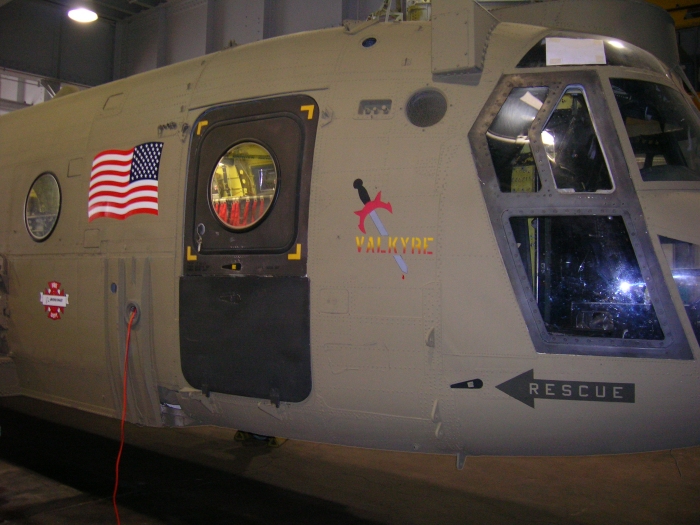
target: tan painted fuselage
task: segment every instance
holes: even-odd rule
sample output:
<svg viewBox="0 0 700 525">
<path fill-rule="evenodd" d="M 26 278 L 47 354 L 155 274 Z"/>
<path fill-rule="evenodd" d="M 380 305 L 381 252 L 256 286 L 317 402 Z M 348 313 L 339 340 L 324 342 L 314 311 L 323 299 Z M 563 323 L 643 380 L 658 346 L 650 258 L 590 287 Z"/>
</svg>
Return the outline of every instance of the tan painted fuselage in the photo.
<svg viewBox="0 0 700 525">
<path fill-rule="evenodd" d="M 503 79 L 529 76 L 527 85 L 545 85 L 563 71 L 571 86 L 597 78 L 602 90 L 586 93 L 609 110 L 610 129 L 623 136 L 624 124 L 616 109 L 609 78 L 634 78 L 677 88 L 670 76 L 641 68 L 610 65 L 515 68 L 525 53 L 553 29 L 503 20 L 488 27 L 483 63 L 457 80 L 434 70 L 437 40 L 430 22 L 372 23 L 283 37 L 243 46 L 107 84 L 0 117 L 0 253 L 7 259 L 6 336 L 23 395 L 114 417 L 121 413 L 121 387 L 128 303 L 138 304 L 141 316 L 131 335 L 128 420 L 151 426 L 186 423 L 220 425 L 265 435 L 375 448 L 453 454 L 580 454 L 626 452 L 695 445 L 700 435 L 698 345 L 667 267 L 659 263 L 678 325 L 691 355 L 683 358 L 539 352 L 532 340 L 540 336 L 526 322 L 498 240 L 505 230 L 490 218 L 470 133 L 478 119 L 493 119 L 501 103 L 492 98 Z M 310 288 L 310 394 L 299 401 L 221 393 L 189 385 L 182 370 L 180 320 L 189 304 L 181 302 L 179 282 L 198 254 L 192 225 L 186 220 L 193 141 L 207 129 L 199 125 L 213 109 L 298 95 L 308 96 L 317 115 L 308 201 L 307 240 L 283 255 L 302 257 Z M 164 143 L 159 172 L 158 214 L 88 220 L 88 195 L 93 158 L 107 149 L 128 149 L 148 141 Z M 630 145 L 619 139 L 619 157 L 627 162 L 647 230 L 658 261 L 664 261 L 660 235 L 700 245 L 700 184 L 694 183 L 642 183 Z M 55 174 L 61 189 L 61 211 L 54 231 L 43 243 L 32 240 L 25 225 L 25 204 L 33 180 L 46 171 Z M 441 92 L 448 104 L 440 122 L 424 127 L 411 124 L 404 109 L 414 93 L 429 87 Z M 388 234 L 383 234 L 368 215 L 360 232 L 356 213 L 364 208 L 353 182 L 359 177 L 373 200 L 378 193 L 392 208 L 376 210 Z M 496 387 L 531 370 L 535 373 L 526 388 L 536 399 L 531 407 Z M 55 281 L 69 297 L 59 319 L 51 319 L 39 296 Z M 392 101 L 388 111 L 360 112 L 362 101 Z M 275 327 L 253 322 L 235 327 L 242 332 L 275 331 Z M 629 384 L 634 385 L 634 402 L 615 402 Z M 362 45 L 369 37 L 377 40 L 370 48 Z"/>
</svg>

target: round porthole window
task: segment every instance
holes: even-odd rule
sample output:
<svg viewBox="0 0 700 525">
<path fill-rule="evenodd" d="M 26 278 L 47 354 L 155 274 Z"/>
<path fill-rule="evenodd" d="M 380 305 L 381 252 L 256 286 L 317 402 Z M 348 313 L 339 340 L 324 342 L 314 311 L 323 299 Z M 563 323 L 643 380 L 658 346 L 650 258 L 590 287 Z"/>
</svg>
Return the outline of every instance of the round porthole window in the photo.
<svg viewBox="0 0 700 525">
<path fill-rule="evenodd" d="M 362 42 L 362 46 L 366 48 L 369 48 L 373 46 L 377 43 L 377 39 L 373 37 L 365 38 Z"/>
<path fill-rule="evenodd" d="M 59 216 L 61 204 L 61 196 L 59 184 L 55 176 L 50 173 L 44 173 L 35 179 L 28 193 L 25 206 L 25 222 L 28 231 L 33 240 L 40 242 L 46 240 L 51 234 L 55 227 Z"/>
<path fill-rule="evenodd" d="M 435 89 L 423 89 L 413 94 L 409 100 L 406 107 L 406 113 L 409 120 L 413 125 L 420 127 L 428 127 L 436 124 L 445 116 L 447 109 L 447 102 L 444 95 L 439 91 Z"/>
<path fill-rule="evenodd" d="M 260 144 L 251 142 L 244 142 L 231 147 L 219 160 L 212 176 L 210 187 L 210 201 L 214 214 L 221 223 L 228 228 L 237 231 L 249 229 L 262 221 L 270 211 L 279 187 L 276 164 L 270 152 Z"/>
</svg>

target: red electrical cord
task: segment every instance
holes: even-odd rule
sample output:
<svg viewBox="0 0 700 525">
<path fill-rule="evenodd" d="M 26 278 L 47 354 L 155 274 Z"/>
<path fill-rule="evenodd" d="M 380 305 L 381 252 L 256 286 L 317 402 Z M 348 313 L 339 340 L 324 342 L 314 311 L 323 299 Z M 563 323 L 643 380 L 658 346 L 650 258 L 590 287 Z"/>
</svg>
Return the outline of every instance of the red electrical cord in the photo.
<svg viewBox="0 0 700 525">
<path fill-rule="evenodd" d="M 117 524 L 121 525 L 118 508 L 116 500 L 119 482 L 119 467 L 122 453 L 125 441 L 125 425 L 127 406 L 127 385 L 128 363 L 130 341 L 131 331 L 134 319 L 137 312 L 136 308 L 133 308 L 130 315 L 127 332 L 125 354 L 123 380 L 123 387 L 122 410 L 120 432 L 120 445 L 118 455 L 116 461 L 116 469 L 115 482 L 112 500 L 116 517 Z"/>
</svg>

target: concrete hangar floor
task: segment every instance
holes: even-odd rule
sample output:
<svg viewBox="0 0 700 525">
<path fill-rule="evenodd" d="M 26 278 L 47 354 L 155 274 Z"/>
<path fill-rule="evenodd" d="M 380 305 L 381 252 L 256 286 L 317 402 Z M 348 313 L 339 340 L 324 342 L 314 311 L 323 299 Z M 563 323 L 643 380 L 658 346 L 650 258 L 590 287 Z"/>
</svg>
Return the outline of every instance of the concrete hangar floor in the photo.
<svg viewBox="0 0 700 525">
<path fill-rule="evenodd" d="M 455 457 L 373 451 L 287 440 L 280 448 L 234 442 L 232 431 L 206 427 L 183 430 L 159 430 L 127 426 L 127 439 L 140 445 L 125 447 L 120 470 L 119 508 L 122 524 L 209 524 L 496 524 L 700 524 L 700 447 L 642 454 L 588 457 L 521 458 L 469 457 L 462 472 L 455 468 Z M 0 408 L 0 524 L 88 524 L 116 523 L 111 500 L 118 443 L 106 436 L 118 436 L 119 422 L 95 416 L 86 417 L 73 411 L 21 398 L 3 399 Z M 81 431 L 44 420 L 60 418 L 74 421 Z M 19 407 L 43 419 L 16 412 Z"/>
</svg>

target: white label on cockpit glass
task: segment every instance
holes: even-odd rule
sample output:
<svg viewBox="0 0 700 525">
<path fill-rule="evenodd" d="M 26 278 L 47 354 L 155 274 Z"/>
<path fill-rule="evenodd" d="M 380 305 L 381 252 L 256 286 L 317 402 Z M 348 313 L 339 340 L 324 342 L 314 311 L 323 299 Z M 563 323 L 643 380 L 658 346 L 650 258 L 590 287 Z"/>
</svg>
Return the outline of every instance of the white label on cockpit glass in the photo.
<svg viewBox="0 0 700 525">
<path fill-rule="evenodd" d="M 579 65 L 585 65 L 606 64 L 604 45 L 603 40 L 590 39 L 552 38 L 546 38 L 546 62 L 547 66 Z"/>
<path fill-rule="evenodd" d="M 527 104 L 535 109 L 539 111 L 543 104 L 542 102 L 528 91 L 519 99 L 523 102 Z"/>
</svg>

